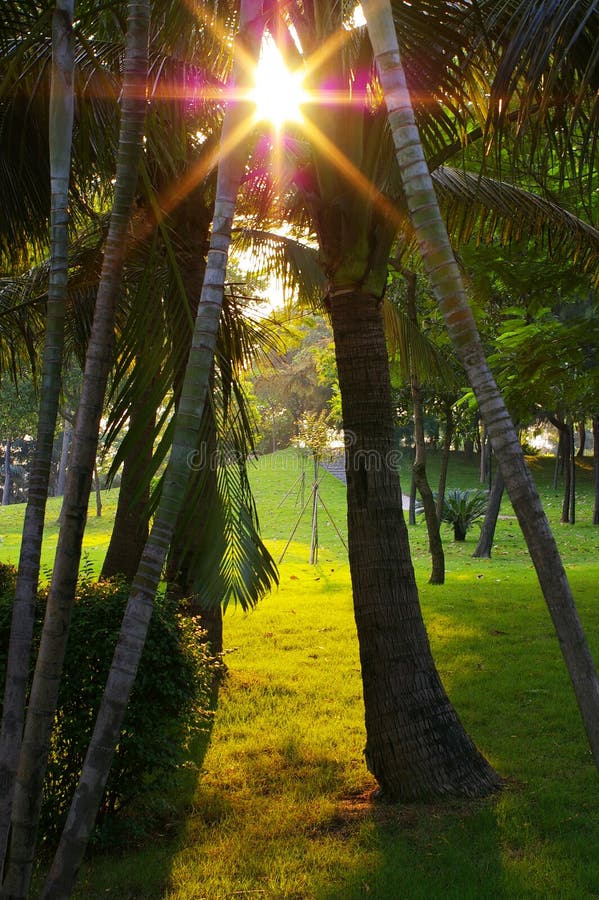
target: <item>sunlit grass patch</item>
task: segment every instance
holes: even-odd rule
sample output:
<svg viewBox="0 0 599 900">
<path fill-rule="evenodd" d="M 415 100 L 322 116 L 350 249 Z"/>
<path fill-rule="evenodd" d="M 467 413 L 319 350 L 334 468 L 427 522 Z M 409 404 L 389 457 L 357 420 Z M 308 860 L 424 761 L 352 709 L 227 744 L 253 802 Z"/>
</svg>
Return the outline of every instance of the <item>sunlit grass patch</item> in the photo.
<svg viewBox="0 0 599 900">
<path fill-rule="evenodd" d="M 280 567 L 280 586 L 250 614 L 227 610 L 224 631 L 228 674 L 220 693 L 211 742 L 197 778 L 190 770 L 168 798 L 174 810 L 150 841 L 110 856 L 92 855 L 84 866 L 76 896 L 84 900 L 107 897 L 182 900 L 227 900 L 238 897 L 309 900 L 472 898 L 585 898 L 599 895 L 599 785 L 558 643 L 516 520 L 508 517 L 498 521 L 492 560 L 472 559 L 479 528 L 469 531 L 465 544 L 454 544 L 450 528 L 443 529 L 448 573 L 445 586 L 428 585 L 430 566 L 424 525 L 408 529 L 423 611 L 440 675 L 469 734 L 506 781 L 503 792 L 482 802 L 390 806 L 373 801 L 374 782 L 362 758 L 365 740 L 359 660 L 346 553 L 334 529 L 320 528 L 322 544 L 317 567 L 308 565 L 310 521 L 305 515 Z M 595 657 L 599 659 L 599 529 L 591 527 L 588 472 L 579 478 L 579 523 L 560 527 L 561 497 L 551 486 L 551 461 L 538 460 L 534 467 Z M 290 452 L 258 461 L 252 472 L 265 539 L 278 559 L 299 516 L 295 495 L 303 463 Z M 344 487 L 328 474 L 321 482 L 328 508 L 345 535 Z M 457 458 L 452 464 L 450 485 L 477 487 L 477 466 Z M 502 515 L 512 516 L 510 501 L 504 500 Z"/>
</svg>

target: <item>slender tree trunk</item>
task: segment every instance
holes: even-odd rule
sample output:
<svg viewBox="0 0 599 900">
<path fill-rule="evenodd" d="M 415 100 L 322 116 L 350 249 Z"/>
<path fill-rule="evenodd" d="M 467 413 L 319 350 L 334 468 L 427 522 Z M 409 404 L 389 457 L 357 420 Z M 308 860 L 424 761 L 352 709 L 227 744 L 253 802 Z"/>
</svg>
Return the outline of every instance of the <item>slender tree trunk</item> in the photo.
<svg viewBox="0 0 599 900">
<path fill-rule="evenodd" d="M 481 431 L 480 446 L 480 470 L 479 481 L 482 485 L 487 481 L 489 468 L 489 447 L 488 434 L 484 424 Z"/>
<path fill-rule="evenodd" d="M 392 462 L 394 454 L 390 383 L 382 319 L 377 298 L 357 291 L 329 295 L 346 436 L 353 435 L 346 449 L 349 557 L 362 671 L 367 739 L 365 754 L 367 765 L 389 800 L 416 800 L 444 796 L 481 796 L 498 787 L 499 779 L 467 735 L 445 693 L 434 664 L 419 605 L 402 506 L 399 476 Z"/>
<path fill-rule="evenodd" d="M 556 492 L 559 482 L 559 476 L 565 474 L 565 461 L 567 457 L 567 436 L 565 422 L 561 420 L 557 414 L 554 416 L 548 416 L 549 420 L 554 426 L 558 433 L 553 484 L 553 488 Z"/>
<path fill-rule="evenodd" d="M 120 284 L 128 227 L 136 186 L 146 108 L 145 91 L 147 60 L 149 4 L 131 1 L 128 6 L 128 29 L 123 96 L 123 104 L 114 201 L 87 356 L 81 396 L 75 427 L 70 469 L 68 473 L 63 515 L 41 642 L 32 686 L 14 797 L 9 863 L 3 887 L 4 895 L 19 898 L 27 896 L 33 865 L 43 785 L 47 764 L 51 733 L 77 580 L 101 415 L 108 373 L 112 358 L 114 318 Z"/>
<path fill-rule="evenodd" d="M 571 462 L 573 451 L 571 440 L 571 430 L 566 422 L 560 427 L 561 435 L 561 449 L 563 468 L 564 482 L 563 491 L 562 510 L 560 520 L 561 524 L 567 524 L 569 520 L 571 500 L 572 482 L 572 469 Z"/>
<path fill-rule="evenodd" d="M 577 429 L 579 442 L 579 446 L 576 455 L 580 458 L 584 457 L 585 448 L 586 444 L 586 422 L 583 420 L 577 424 Z"/>
<path fill-rule="evenodd" d="M 314 454 L 313 463 L 314 466 L 313 479 L 312 513 L 311 518 L 311 535 L 310 554 L 309 561 L 310 565 L 315 565 L 318 561 L 318 489 L 319 467 L 318 458 Z"/>
<path fill-rule="evenodd" d="M 251 125 L 246 104 L 228 105 L 223 127 L 213 227 L 204 282 L 180 404 L 177 413 L 172 447 L 158 510 L 131 591 L 103 698 L 78 785 L 54 861 L 42 894 L 44 900 L 69 896 L 96 817 L 146 637 L 155 594 L 189 479 L 189 456 L 197 447 L 199 430 L 212 367 L 222 303 L 226 264 L 237 192 L 243 170 L 244 154 L 241 145 Z M 242 0 L 233 79 L 235 86 L 247 85 L 249 61 L 256 62 L 264 29 L 261 0 Z"/>
<path fill-rule="evenodd" d="M 64 496 L 66 481 L 66 476 L 71 439 L 72 431 L 71 421 L 64 417 L 63 424 L 63 430 L 61 451 L 58 474 L 56 486 L 56 496 Z"/>
<path fill-rule="evenodd" d="M 217 501 L 217 439 L 216 422 L 209 403 L 204 409 L 205 420 L 200 430 L 204 436 L 203 440 L 206 450 L 207 471 L 192 473 L 182 507 L 182 513 L 171 544 L 166 569 L 166 575 L 169 588 L 181 601 L 185 601 L 189 613 L 198 617 L 213 655 L 221 654 L 223 648 L 223 607 L 204 603 L 193 571 L 197 569 L 194 558 L 202 552 L 201 547 L 206 545 L 207 538 L 199 510 Z M 193 335 L 193 322 L 196 316 L 204 277 L 206 252 L 208 247 L 213 207 L 206 202 L 204 186 L 200 196 L 190 195 L 189 201 L 178 207 L 173 227 L 179 238 L 179 251 L 176 257 L 180 273 L 188 315 L 179 315 L 173 323 L 171 341 L 185 350 L 174 372 L 173 389 L 176 410 L 178 409 L 184 382 L 186 364 Z M 194 516 L 188 516 L 190 506 L 198 510 Z M 213 375 L 211 371 L 209 393 L 213 388 Z M 201 490 L 197 483 L 201 477 L 204 483 Z M 181 234 L 186 237 L 183 244 Z"/>
<path fill-rule="evenodd" d="M 74 53 L 73 29 L 74 0 L 57 0 L 52 29 L 52 69 L 49 117 L 49 141 L 51 188 L 50 233 L 50 267 L 39 410 L 35 452 L 30 476 L 13 610 L 5 683 L 0 750 L 0 873 L 6 856 L 14 788 L 22 739 L 32 640 L 45 514 L 61 383 L 68 270 L 68 202 L 74 102 L 73 91 Z"/>
<path fill-rule="evenodd" d="M 416 526 L 416 511 L 417 489 L 417 482 L 413 466 L 414 462 L 413 461 L 410 483 L 408 518 L 408 522 L 410 526 Z"/>
<path fill-rule="evenodd" d="M 599 525 L 599 416 L 594 415 L 592 419 L 593 443 L 593 475 L 594 497 L 593 525 Z"/>
<path fill-rule="evenodd" d="M 496 472 L 491 491 L 489 497 L 486 511 L 478 543 L 473 555 L 476 558 L 491 558 L 494 535 L 504 490 L 504 482 L 499 468 Z"/>
<path fill-rule="evenodd" d="M 410 384 L 413 407 L 415 454 L 413 465 L 413 475 L 422 500 L 429 541 L 429 549 L 431 556 L 431 574 L 429 580 L 430 584 L 443 584 L 445 579 L 445 559 L 434 497 L 427 478 L 423 414 L 422 392 L 415 369 L 411 364 Z M 403 272 L 406 281 L 407 315 L 414 326 L 418 327 L 418 321 L 416 305 L 416 274 Z"/>
<path fill-rule="evenodd" d="M 448 400 L 445 404 L 445 432 L 441 458 L 436 506 L 437 521 L 441 524 L 441 519 L 445 494 L 449 462 L 454 429 L 452 403 Z"/>
<path fill-rule="evenodd" d="M 138 402 L 134 404 L 130 412 L 129 429 L 131 433 L 139 432 L 139 438 L 123 462 L 117 507 L 114 524 L 108 549 L 101 571 L 101 578 L 106 579 L 121 573 L 130 583 L 135 575 L 149 532 L 149 475 L 153 453 L 152 438 L 154 432 L 155 416 L 147 408 L 148 393 L 144 393 Z"/>
<path fill-rule="evenodd" d="M 96 511 L 96 517 L 102 517 L 102 502 L 101 495 L 100 482 L 96 463 L 94 464 L 93 473 L 93 484 L 95 497 Z"/>
<path fill-rule="evenodd" d="M 599 768 L 599 681 L 561 559 L 514 427 L 486 361 L 481 341 L 438 205 L 417 129 L 399 51 L 389 0 L 363 0 L 362 4 L 377 62 L 388 110 L 404 190 L 421 255 L 451 339 L 472 386 L 509 494 L 538 576 L 541 587 L 556 630 L 583 720 L 595 762 Z"/>
<path fill-rule="evenodd" d="M 569 431 L 570 453 L 568 462 L 570 470 L 570 492 L 568 512 L 568 524 L 575 524 L 576 518 L 576 459 L 574 439 L 574 426 L 571 420 L 569 422 Z"/>
<path fill-rule="evenodd" d="M 11 490 L 11 452 L 12 442 L 10 438 L 7 438 L 5 443 L 4 462 L 4 480 L 2 500 L 2 506 L 7 506 L 10 504 Z"/>
</svg>

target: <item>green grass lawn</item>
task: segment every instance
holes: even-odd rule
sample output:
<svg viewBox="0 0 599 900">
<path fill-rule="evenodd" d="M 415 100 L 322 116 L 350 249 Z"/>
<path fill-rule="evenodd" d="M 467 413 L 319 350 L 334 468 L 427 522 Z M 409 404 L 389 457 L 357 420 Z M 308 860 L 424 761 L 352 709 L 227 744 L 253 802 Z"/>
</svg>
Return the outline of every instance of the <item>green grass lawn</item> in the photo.
<svg viewBox="0 0 599 900">
<path fill-rule="evenodd" d="M 430 587 L 424 525 L 409 529 L 423 609 L 435 656 L 446 687 L 471 736 L 506 780 L 505 791 L 484 802 L 389 806 L 371 801 L 374 783 L 363 762 L 364 731 L 359 666 L 346 554 L 333 522 L 345 533 L 344 486 L 328 474 L 320 484 L 327 509 L 319 515 L 320 550 L 318 566 L 308 565 L 310 524 L 307 510 L 280 567 L 280 586 L 248 616 L 232 610 L 225 617 L 227 680 L 221 689 L 209 747 L 198 772 L 183 771 L 162 801 L 164 815 L 149 837 L 132 840 L 117 853 L 93 853 L 81 872 L 77 898 L 249 898 L 460 898 L 599 898 L 599 785 L 553 630 L 509 502 L 504 500 L 492 561 L 471 558 L 478 535 L 476 526 L 464 544 L 453 544 L 450 526 L 443 526 L 448 576 L 445 586 Z M 579 472 L 578 525 L 559 526 L 561 499 L 551 488 L 551 461 L 534 461 L 533 470 L 560 545 L 595 658 L 599 658 L 599 529 L 591 526 L 590 468 L 586 462 Z M 277 559 L 299 517 L 302 463 L 294 451 L 261 458 L 251 473 L 266 542 Z M 91 515 L 86 547 L 90 565 L 100 564 L 117 492 L 108 496 L 102 520 Z M 0 560 L 15 559 L 18 549 L 17 529 L 22 509 L 0 510 Z M 448 486 L 477 487 L 476 464 L 454 458 Z M 44 564 L 50 565 L 56 528 L 49 528 Z M 51 500 L 50 522 L 58 514 Z"/>
</svg>

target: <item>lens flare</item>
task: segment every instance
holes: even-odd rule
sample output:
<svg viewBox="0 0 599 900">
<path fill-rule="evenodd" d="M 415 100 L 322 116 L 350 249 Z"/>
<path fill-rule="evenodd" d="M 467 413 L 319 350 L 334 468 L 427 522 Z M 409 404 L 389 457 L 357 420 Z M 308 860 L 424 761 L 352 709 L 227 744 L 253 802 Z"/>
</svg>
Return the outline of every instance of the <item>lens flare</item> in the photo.
<svg viewBox="0 0 599 900">
<path fill-rule="evenodd" d="M 302 86 L 302 73 L 291 73 L 287 68 L 280 53 L 272 39 L 267 36 L 264 40 L 258 65 L 255 74 L 255 85 L 250 97 L 256 106 L 255 121 L 268 121 L 277 130 L 281 130 L 285 122 L 302 122 L 301 106 L 307 98 Z"/>
</svg>

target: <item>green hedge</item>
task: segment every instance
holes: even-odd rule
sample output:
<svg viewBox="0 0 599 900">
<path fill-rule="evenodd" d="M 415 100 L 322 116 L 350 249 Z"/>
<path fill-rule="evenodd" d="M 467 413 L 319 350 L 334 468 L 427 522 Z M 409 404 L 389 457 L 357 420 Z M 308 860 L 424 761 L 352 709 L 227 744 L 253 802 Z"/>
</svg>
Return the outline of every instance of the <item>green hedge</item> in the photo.
<svg viewBox="0 0 599 900">
<path fill-rule="evenodd" d="M 98 824 L 102 823 L 146 791 L 156 792 L 177 767 L 188 762 L 191 738 L 208 727 L 210 691 L 217 664 L 210 656 L 203 640 L 204 634 L 195 619 L 180 614 L 173 600 L 159 594 L 156 601 L 146 644 L 104 797 Z M 95 583 L 85 580 L 79 584 L 72 619 L 63 677 L 61 684 L 43 805 L 42 828 L 47 841 L 61 829 L 77 782 L 105 684 L 128 595 L 128 586 L 117 580 Z M 0 563 L 0 672 L 4 681 L 14 583 L 14 570 Z M 35 652 L 39 643 L 46 594 L 42 591 L 38 599 L 34 643 Z"/>
</svg>

